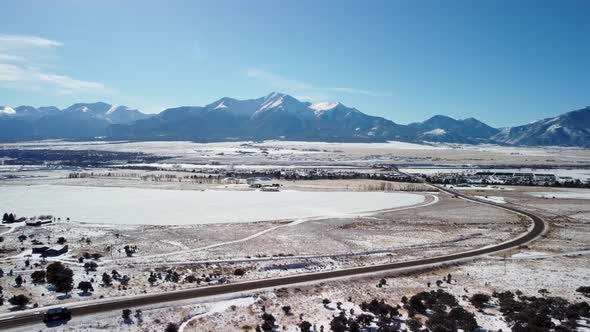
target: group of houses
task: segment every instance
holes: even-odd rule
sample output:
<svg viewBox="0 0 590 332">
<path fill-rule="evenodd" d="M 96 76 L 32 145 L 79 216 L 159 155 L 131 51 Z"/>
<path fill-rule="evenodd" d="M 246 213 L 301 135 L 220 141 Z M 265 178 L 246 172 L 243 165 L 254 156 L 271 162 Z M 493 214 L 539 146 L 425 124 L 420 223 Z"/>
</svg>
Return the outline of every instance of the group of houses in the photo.
<svg viewBox="0 0 590 332">
<path fill-rule="evenodd" d="M 551 173 L 520 172 L 494 171 L 480 171 L 473 173 L 450 173 L 446 174 L 442 173 L 436 175 L 428 176 L 424 175 L 423 177 L 427 177 L 430 182 L 437 183 L 453 184 L 498 185 L 519 185 L 542 186 L 586 186 L 590 185 L 590 179 L 581 180 L 568 176 L 561 176 Z"/>
</svg>

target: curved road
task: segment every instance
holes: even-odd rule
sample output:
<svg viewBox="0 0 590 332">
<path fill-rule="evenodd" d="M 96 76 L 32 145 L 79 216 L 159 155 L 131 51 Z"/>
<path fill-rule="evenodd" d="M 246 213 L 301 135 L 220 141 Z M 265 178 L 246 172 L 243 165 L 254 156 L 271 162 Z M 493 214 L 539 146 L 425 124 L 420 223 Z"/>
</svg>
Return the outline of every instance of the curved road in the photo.
<svg viewBox="0 0 590 332">
<path fill-rule="evenodd" d="M 532 226 L 527 233 L 514 239 L 495 245 L 464 252 L 410 261 L 350 268 L 324 272 L 309 273 L 277 278 L 241 282 L 229 284 L 145 295 L 133 297 L 109 299 L 100 302 L 94 301 L 74 303 L 63 306 L 71 308 L 73 317 L 108 311 L 117 310 L 174 301 L 211 296 L 243 292 L 310 282 L 314 282 L 337 278 L 350 277 L 382 272 L 393 272 L 408 269 L 414 269 L 438 264 L 455 263 L 485 255 L 496 253 L 523 245 L 535 239 L 544 233 L 546 229 L 546 224 L 542 218 L 533 213 L 513 207 L 476 199 L 440 186 L 432 185 L 442 191 L 463 199 L 504 209 L 530 218 L 533 222 Z M 41 322 L 44 310 L 38 309 L 22 312 L 16 312 L 11 316 L 0 320 L 0 330 L 25 326 Z"/>
</svg>

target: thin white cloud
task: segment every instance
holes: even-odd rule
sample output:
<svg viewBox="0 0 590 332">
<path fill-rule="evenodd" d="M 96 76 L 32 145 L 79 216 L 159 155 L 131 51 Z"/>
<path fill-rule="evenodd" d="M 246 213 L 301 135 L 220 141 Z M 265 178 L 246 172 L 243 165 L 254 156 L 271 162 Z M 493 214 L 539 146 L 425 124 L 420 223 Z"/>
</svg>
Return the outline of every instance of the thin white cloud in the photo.
<svg viewBox="0 0 590 332">
<path fill-rule="evenodd" d="M 30 46 L 33 47 L 55 47 L 64 45 L 61 42 L 43 38 L 34 36 L 14 35 L 0 34 L 0 45 L 10 45 L 22 47 Z"/>
<path fill-rule="evenodd" d="M 17 56 L 5 54 L 0 54 L 0 62 L 21 62 L 25 60 L 24 58 Z"/>
<path fill-rule="evenodd" d="M 12 35 L 0 34 L 0 86 L 12 89 L 44 91 L 60 94 L 89 93 L 108 93 L 112 91 L 102 83 L 83 80 L 53 72 L 57 58 L 55 49 L 63 45 L 61 42 L 34 36 Z"/>
<path fill-rule="evenodd" d="M 0 82 L 4 81 L 5 82 L 9 82 L 18 81 L 23 75 L 23 71 L 21 67 L 8 63 L 2 63 L 0 60 Z"/>
<path fill-rule="evenodd" d="M 350 94 L 357 94 L 376 97 L 387 97 L 392 95 L 390 93 L 386 93 L 375 91 L 359 89 L 354 88 L 342 87 L 329 87 L 331 88 L 326 88 L 330 91 L 345 93 Z"/>
<path fill-rule="evenodd" d="M 43 72 L 38 72 L 34 74 L 35 78 L 42 82 L 46 82 L 60 87 L 69 90 L 75 90 L 96 89 L 103 90 L 107 88 L 102 83 L 86 81 L 78 80 L 67 76 L 51 74 L 41 73 Z"/>
<path fill-rule="evenodd" d="M 285 77 L 267 70 L 255 67 L 245 69 L 246 76 L 260 80 L 267 84 L 270 88 L 290 92 L 299 95 L 298 99 L 313 101 L 325 100 L 333 98 L 333 94 L 349 94 L 362 95 L 374 97 L 384 97 L 391 96 L 391 94 L 376 91 L 347 87 L 332 87 L 320 86 L 307 82 L 291 79 Z"/>
</svg>

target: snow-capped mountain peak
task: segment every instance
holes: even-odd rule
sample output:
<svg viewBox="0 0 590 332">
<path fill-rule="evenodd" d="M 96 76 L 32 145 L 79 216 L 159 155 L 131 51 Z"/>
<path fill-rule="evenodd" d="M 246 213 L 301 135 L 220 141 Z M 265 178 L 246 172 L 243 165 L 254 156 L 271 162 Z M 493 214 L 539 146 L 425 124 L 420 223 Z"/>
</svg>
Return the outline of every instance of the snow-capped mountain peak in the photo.
<svg viewBox="0 0 590 332">
<path fill-rule="evenodd" d="M 0 114 L 12 115 L 16 114 L 16 112 L 13 108 L 9 107 L 4 107 L 0 109 Z"/>
<path fill-rule="evenodd" d="M 317 102 L 308 107 L 316 111 L 325 111 L 333 109 L 340 105 L 342 105 L 338 102 Z"/>
<path fill-rule="evenodd" d="M 113 107 L 111 105 L 103 102 L 97 102 L 95 103 L 80 103 L 74 104 L 63 110 L 66 113 L 84 113 L 100 115 L 104 115 L 104 114 Z"/>
<path fill-rule="evenodd" d="M 225 105 L 223 99 L 218 105 L 213 108 L 214 109 L 223 109 L 228 107 Z"/>
<path fill-rule="evenodd" d="M 271 98 L 266 101 L 265 102 L 261 107 L 260 110 L 265 110 L 273 108 L 276 108 L 282 105 L 283 101 L 283 96 L 276 98 Z"/>
<path fill-rule="evenodd" d="M 277 92 L 272 92 L 263 98 L 266 100 L 275 99 L 277 99 L 286 96 L 286 94 Z"/>
<path fill-rule="evenodd" d="M 121 105 L 114 105 L 104 114 L 108 115 L 112 114 L 118 111 L 128 110 L 129 108 L 125 106 Z"/>
<path fill-rule="evenodd" d="M 281 93 L 274 92 L 263 98 L 260 106 L 254 115 L 265 113 L 271 111 L 278 111 L 299 114 L 303 116 L 308 116 L 313 115 L 313 111 L 309 110 L 308 104 L 302 102 L 289 95 Z"/>
<path fill-rule="evenodd" d="M 259 111 L 263 111 L 276 108 L 280 108 L 284 103 L 289 96 L 285 94 L 274 92 L 272 92 L 272 93 L 266 96 L 259 110 Z"/>
</svg>

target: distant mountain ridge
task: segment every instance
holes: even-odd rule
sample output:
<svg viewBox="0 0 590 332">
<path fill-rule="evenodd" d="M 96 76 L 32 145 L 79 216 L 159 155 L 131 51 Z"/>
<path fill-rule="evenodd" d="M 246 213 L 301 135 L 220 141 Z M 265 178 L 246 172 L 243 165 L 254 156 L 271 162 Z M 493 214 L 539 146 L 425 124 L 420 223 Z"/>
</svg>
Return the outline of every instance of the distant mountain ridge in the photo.
<svg viewBox="0 0 590 332">
<path fill-rule="evenodd" d="M 110 128 L 109 136 L 118 139 L 144 140 L 149 139 L 190 140 L 207 141 L 248 139 L 249 140 L 276 139 L 342 141 L 361 141 L 412 140 L 416 135 L 416 130 L 379 117 L 371 116 L 338 103 L 329 103 L 313 104 L 299 101 L 291 96 L 279 93 L 273 93 L 257 99 L 239 100 L 225 97 L 203 107 L 187 106 L 168 109 L 153 117 L 127 124 L 115 125 Z"/>
<path fill-rule="evenodd" d="M 103 136 L 111 125 L 126 123 L 148 118 L 151 116 L 125 106 L 114 106 L 101 102 L 94 103 L 78 103 L 61 110 L 53 106 L 36 108 L 31 106 L 21 106 L 14 108 L 0 106 L 0 141 L 17 141 L 39 139 L 92 139 L 98 136 Z"/>
<path fill-rule="evenodd" d="M 436 115 L 425 121 L 417 123 L 410 123 L 408 126 L 418 129 L 422 132 L 418 137 L 425 141 L 440 142 L 454 143 L 473 144 L 482 142 L 490 139 L 494 135 L 500 131 L 474 118 L 459 120 L 443 115 Z"/>
<path fill-rule="evenodd" d="M 571 146 L 590 147 L 590 106 L 581 109 L 568 112 L 558 116 L 541 120 L 528 124 L 520 126 L 506 128 L 501 131 L 492 137 L 492 140 L 508 144 L 519 145 L 540 145 Z"/>
<path fill-rule="evenodd" d="M 354 108 L 333 102 L 312 103 L 300 101 L 290 95 L 274 92 L 266 96 L 254 99 L 241 100 L 225 97 L 204 106 L 184 106 L 166 109 L 158 114 L 151 115 L 125 106 L 114 106 L 103 102 L 87 103 L 78 103 L 61 110 L 55 107 L 45 107 L 19 106 L 14 108 L 0 106 L 0 142 L 49 139 L 90 140 L 98 138 L 109 140 L 186 140 L 206 142 L 217 141 L 278 139 L 285 140 L 350 142 L 380 142 L 393 140 L 411 142 L 435 142 L 469 144 L 488 143 L 519 145 L 554 145 L 590 147 L 590 107 L 521 126 L 497 129 L 473 118 L 458 120 L 442 115 L 437 115 L 423 122 L 402 125 L 381 117 L 368 115 Z"/>
</svg>

